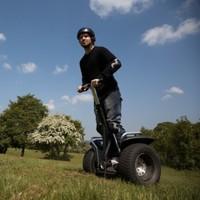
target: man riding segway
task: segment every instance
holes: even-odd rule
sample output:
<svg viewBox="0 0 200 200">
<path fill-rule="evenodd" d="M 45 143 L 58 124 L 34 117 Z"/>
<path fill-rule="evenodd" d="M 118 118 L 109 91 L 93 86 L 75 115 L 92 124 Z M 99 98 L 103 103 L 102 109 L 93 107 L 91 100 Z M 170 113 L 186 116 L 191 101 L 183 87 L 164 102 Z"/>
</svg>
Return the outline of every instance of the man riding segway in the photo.
<svg viewBox="0 0 200 200">
<path fill-rule="evenodd" d="M 137 184 L 147 185 L 157 183 L 160 179 L 161 169 L 160 160 L 155 150 L 149 145 L 155 140 L 138 132 L 126 132 L 121 124 L 121 96 L 117 82 L 113 75 L 121 66 L 119 59 L 114 56 L 109 50 L 103 47 L 98 47 L 94 45 L 95 41 L 95 33 L 89 28 L 83 28 L 78 31 L 77 35 L 80 45 L 84 48 L 85 52 L 84 56 L 80 59 L 80 65 L 82 76 L 82 84 L 78 88 L 78 92 L 84 92 L 90 88 L 92 92 L 94 100 L 94 104 L 97 126 L 97 130 L 101 135 L 101 137 L 92 137 L 90 142 L 91 148 L 85 152 L 83 160 L 83 167 L 84 171 L 97 174 L 111 175 L 115 175 L 119 174 L 126 179 Z"/>
<path fill-rule="evenodd" d="M 82 75 L 82 84 L 78 88 L 78 92 L 82 92 L 88 89 L 87 85 L 88 87 L 91 83 L 91 85 L 96 88 L 98 97 L 100 99 L 100 103 L 103 109 L 108 126 L 110 132 L 114 133 L 119 143 L 119 141 L 121 136 L 125 131 L 121 124 L 121 102 L 122 100 L 118 84 L 116 80 L 113 75 L 121 66 L 120 60 L 115 56 L 107 49 L 104 47 L 95 46 L 95 41 L 96 39 L 94 31 L 91 28 L 85 27 L 79 30 L 77 34 L 77 38 L 80 44 L 84 49 L 85 53 L 80 61 L 80 67 Z M 110 148 L 109 157 L 115 157 L 119 156 L 116 147 L 115 142 L 113 141 Z M 96 114 L 97 127 L 97 131 L 103 136 L 102 125 L 98 121 L 98 115 Z"/>
</svg>

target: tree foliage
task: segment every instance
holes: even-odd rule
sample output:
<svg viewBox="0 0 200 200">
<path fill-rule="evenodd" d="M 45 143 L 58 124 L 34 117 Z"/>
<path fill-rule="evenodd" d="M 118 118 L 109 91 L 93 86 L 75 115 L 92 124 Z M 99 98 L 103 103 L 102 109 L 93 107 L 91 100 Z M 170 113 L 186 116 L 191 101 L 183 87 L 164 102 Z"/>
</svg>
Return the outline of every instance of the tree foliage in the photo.
<svg viewBox="0 0 200 200">
<path fill-rule="evenodd" d="M 77 146 L 82 142 L 83 138 L 83 133 L 80 132 L 81 128 L 81 124 L 79 123 L 78 123 L 80 127 L 78 130 L 70 117 L 62 115 L 52 115 L 43 119 L 35 131 L 31 134 L 29 138 L 31 142 L 37 144 L 38 147 L 45 152 L 47 152 L 49 158 L 60 159 L 68 159 L 68 155 L 67 152 L 68 152 L 70 148 Z"/>
<path fill-rule="evenodd" d="M 144 128 L 141 131 L 145 134 L 153 136 L 157 140 L 153 144 L 155 148 L 160 154 L 161 161 L 165 164 L 178 169 L 185 169 L 200 168 L 200 122 L 193 124 L 184 116 L 177 120 L 176 123 L 167 122 L 159 123 L 153 130 L 149 130 Z"/>
<path fill-rule="evenodd" d="M 12 101 L 11 100 L 9 105 L 7 109 L 0 115 L 0 143 L 5 145 L 3 146 L 5 146 L 9 145 L 13 147 L 22 148 L 21 156 L 25 155 L 24 154 L 25 146 L 27 142 L 27 136 L 34 131 L 34 130 L 38 125 L 38 124 L 42 119 L 43 117 L 47 116 L 48 112 L 47 108 L 43 105 L 41 101 L 34 96 L 34 95 L 29 94 L 21 97 L 19 95 L 16 102 Z"/>
<path fill-rule="evenodd" d="M 6 153 L 8 147 L 10 143 L 10 138 L 4 133 L 3 128 L 1 117 L 0 118 L 0 153 Z"/>
</svg>

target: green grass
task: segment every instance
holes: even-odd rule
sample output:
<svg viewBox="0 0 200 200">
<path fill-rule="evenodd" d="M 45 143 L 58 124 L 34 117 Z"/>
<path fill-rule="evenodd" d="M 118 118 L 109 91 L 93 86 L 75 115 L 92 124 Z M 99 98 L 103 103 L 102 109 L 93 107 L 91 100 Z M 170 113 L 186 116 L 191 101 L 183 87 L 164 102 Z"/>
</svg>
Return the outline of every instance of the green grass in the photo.
<svg viewBox="0 0 200 200">
<path fill-rule="evenodd" d="M 0 155 L 0 200 L 30 200 L 28 199 L 37 200 L 58 200 L 62 199 L 71 200 L 139 200 L 195 200 L 200 199 L 200 171 L 179 171 L 165 167 L 162 168 L 162 174 L 160 183 L 156 185 L 146 187 L 124 182 L 119 178 L 111 179 L 98 178 L 94 175 L 83 172 L 82 167 L 82 154 L 72 154 L 72 158 L 71 161 L 56 161 L 43 159 L 43 155 L 39 152 L 26 150 L 24 158 L 20 158 L 19 151 L 10 148 L 6 155 Z"/>
</svg>

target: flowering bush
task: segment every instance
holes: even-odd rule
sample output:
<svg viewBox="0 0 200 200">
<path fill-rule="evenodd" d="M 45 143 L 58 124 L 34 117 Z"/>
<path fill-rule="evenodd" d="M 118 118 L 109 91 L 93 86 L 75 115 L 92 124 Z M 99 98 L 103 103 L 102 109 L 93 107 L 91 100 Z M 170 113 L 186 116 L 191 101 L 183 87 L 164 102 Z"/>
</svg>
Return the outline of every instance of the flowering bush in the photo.
<svg viewBox="0 0 200 200">
<path fill-rule="evenodd" d="M 29 139 L 32 143 L 37 144 L 37 146 L 45 152 L 48 152 L 49 154 L 48 156 L 52 158 L 67 158 L 67 150 L 72 147 L 76 146 L 82 141 L 82 137 L 83 137 L 77 130 L 75 126 L 72 121 L 68 120 L 66 116 L 62 115 L 52 115 L 43 119 L 35 131 L 30 135 Z"/>
</svg>

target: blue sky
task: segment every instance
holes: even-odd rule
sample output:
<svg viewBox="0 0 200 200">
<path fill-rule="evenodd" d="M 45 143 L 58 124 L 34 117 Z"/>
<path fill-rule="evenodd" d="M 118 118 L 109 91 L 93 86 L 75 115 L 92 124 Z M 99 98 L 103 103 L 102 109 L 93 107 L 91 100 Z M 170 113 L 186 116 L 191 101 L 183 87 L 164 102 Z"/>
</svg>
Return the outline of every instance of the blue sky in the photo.
<svg viewBox="0 0 200 200">
<path fill-rule="evenodd" d="M 123 99 L 122 116 L 122 122 L 127 131 L 137 131 L 143 126 L 147 128 L 153 128 L 158 122 L 169 121 L 174 122 L 183 115 L 187 116 L 190 121 L 197 122 L 200 118 L 200 41 L 200 2 L 196 0 L 89 0 L 82 1 L 74 0 L 20 0 L 16 1 L 10 0 L 0 0 L 0 112 L 7 108 L 10 100 L 15 101 L 18 96 L 22 96 L 29 93 L 33 94 L 49 107 L 50 113 L 71 115 L 75 119 L 80 120 L 85 129 L 86 139 L 96 135 L 92 98 L 90 92 L 78 95 L 76 91 L 78 86 L 81 82 L 81 76 L 79 66 L 79 61 L 84 52 L 76 40 L 76 34 L 79 28 L 88 26 L 95 30 L 97 40 L 95 45 L 104 46 L 111 50 L 122 62 L 122 67 L 115 75 L 119 83 Z"/>
</svg>

